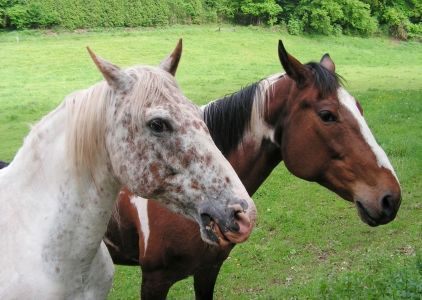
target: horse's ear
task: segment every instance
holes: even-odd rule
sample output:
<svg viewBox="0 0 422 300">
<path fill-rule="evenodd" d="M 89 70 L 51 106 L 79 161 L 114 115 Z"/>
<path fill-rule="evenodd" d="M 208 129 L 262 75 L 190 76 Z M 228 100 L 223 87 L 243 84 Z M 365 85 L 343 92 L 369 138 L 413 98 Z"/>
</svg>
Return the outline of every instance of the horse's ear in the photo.
<svg viewBox="0 0 422 300">
<path fill-rule="evenodd" d="M 122 69 L 116 65 L 98 56 L 94 53 L 92 51 L 88 46 L 87 48 L 88 52 L 99 70 L 103 75 L 108 84 L 113 88 L 117 90 L 122 90 L 126 87 L 127 83 L 131 81 L 131 77 L 126 73 Z"/>
<path fill-rule="evenodd" d="M 180 38 L 178 43 L 175 48 L 173 52 L 166 57 L 166 58 L 162 60 L 158 66 L 158 68 L 160 68 L 167 71 L 174 76 L 175 76 L 182 52 L 182 39 Z"/>
<path fill-rule="evenodd" d="M 306 82 L 307 75 L 308 73 L 306 67 L 296 59 L 294 57 L 287 53 L 281 40 L 279 40 L 278 51 L 279 58 L 282 65 L 288 76 L 292 78 L 296 83 L 300 85 Z"/>
<path fill-rule="evenodd" d="M 330 57 L 328 53 L 327 53 L 321 58 L 320 63 L 320 64 L 330 71 L 335 72 L 335 65 L 331 58 Z"/>
</svg>

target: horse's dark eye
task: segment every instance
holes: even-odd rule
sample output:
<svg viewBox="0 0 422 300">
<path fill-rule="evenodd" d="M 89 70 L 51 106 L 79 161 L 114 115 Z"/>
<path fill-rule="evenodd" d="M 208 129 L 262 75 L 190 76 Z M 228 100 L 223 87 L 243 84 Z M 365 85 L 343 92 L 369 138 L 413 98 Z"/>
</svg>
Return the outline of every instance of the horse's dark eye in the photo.
<svg viewBox="0 0 422 300">
<path fill-rule="evenodd" d="M 155 133 L 162 133 L 168 130 L 169 128 L 165 122 L 161 119 L 154 119 L 150 121 L 149 126 L 151 130 Z"/>
<path fill-rule="evenodd" d="M 324 111 L 322 111 L 318 114 L 320 118 L 321 118 L 323 122 L 335 122 L 337 121 L 337 117 L 330 112 L 331 111 L 326 110 Z"/>
</svg>

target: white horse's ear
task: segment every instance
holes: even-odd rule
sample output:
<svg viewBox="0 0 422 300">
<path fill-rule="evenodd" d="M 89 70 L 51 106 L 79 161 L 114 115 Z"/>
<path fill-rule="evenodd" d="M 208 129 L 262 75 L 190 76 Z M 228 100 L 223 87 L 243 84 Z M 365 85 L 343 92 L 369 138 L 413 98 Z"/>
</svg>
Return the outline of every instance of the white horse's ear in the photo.
<svg viewBox="0 0 422 300">
<path fill-rule="evenodd" d="M 331 58 L 330 57 L 328 53 L 327 53 L 321 58 L 320 63 L 320 64 L 330 71 L 335 72 L 335 65 Z"/>
<path fill-rule="evenodd" d="M 181 57 L 182 51 L 182 38 L 180 38 L 178 43 L 176 47 L 172 53 L 168 55 L 165 59 L 162 60 L 158 66 L 158 68 L 165 70 L 174 76 L 177 70 L 178 65 Z"/>
<path fill-rule="evenodd" d="M 123 90 L 131 80 L 131 77 L 121 69 L 121 68 L 114 64 L 98 56 L 94 53 L 92 51 L 88 46 L 87 48 L 88 52 L 99 70 L 103 75 L 105 79 L 110 86 L 116 90 Z"/>
</svg>

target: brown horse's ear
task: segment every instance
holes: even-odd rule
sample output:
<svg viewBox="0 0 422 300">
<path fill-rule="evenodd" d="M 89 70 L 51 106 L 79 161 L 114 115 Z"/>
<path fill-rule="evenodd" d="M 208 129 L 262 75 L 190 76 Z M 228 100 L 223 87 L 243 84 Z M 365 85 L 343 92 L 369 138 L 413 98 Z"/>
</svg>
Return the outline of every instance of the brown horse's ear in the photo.
<svg viewBox="0 0 422 300">
<path fill-rule="evenodd" d="M 279 40 L 278 51 L 279 58 L 282 65 L 288 76 L 292 78 L 299 85 L 301 85 L 305 83 L 307 78 L 307 68 L 296 59 L 294 57 L 287 53 L 281 40 Z"/>
<path fill-rule="evenodd" d="M 178 43 L 175 48 L 173 52 L 166 57 L 166 58 L 162 60 L 158 66 L 158 68 L 160 68 L 167 71 L 174 76 L 177 70 L 178 65 L 181 57 L 182 51 L 182 38 L 180 38 Z"/>
<path fill-rule="evenodd" d="M 321 58 L 320 63 L 320 64 L 330 71 L 335 72 L 335 65 L 331 58 L 330 57 L 328 53 L 327 53 Z"/>
<path fill-rule="evenodd" d="M 117 90 L 122 90 L 126 87 L 127 83 L 131 81 L 131 77 L 126 73 L 122 69 L 116 65 L 100 57 L 93 53 L 91 49 L 87 47 L 88 52 L 99 70 L 103 75 L 108 84 L 113 88 Z"/>
</svg>

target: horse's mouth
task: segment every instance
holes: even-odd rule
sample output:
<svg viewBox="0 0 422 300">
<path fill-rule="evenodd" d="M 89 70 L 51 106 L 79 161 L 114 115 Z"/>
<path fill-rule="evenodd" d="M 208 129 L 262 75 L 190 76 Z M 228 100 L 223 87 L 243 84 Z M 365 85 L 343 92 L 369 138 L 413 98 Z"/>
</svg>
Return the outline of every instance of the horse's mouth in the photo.
<svg viewBox="0 0 422 300">
<path fill-rule="evenodd" d="M 361 201 L 357 200 L 356 199 L 355 203 L 357 207 L 359 215 L 362 221 L 372 227 L 375 227 L 381 225 L 387 224 L 395 219 L 397 213 L 398 207 L 393 207 L 393 203 L 387 201 L 383 204 L 381 204 L 381 209 L 379 210 L 372 211 L 364 206 Z M 401 204 L 399 202 L 398 206 Z"/>
<path fill-rule="evenodd" d="M 370 214 L 365 208 L 360 201 L 356 201 L 356 206 L 358 210 L 359 215 L 362 221 L 368 225 L 372 227 L 376 227 L 385 223 L 381 222 L 380 222 L 379 218 L 373 218 Z"/>
<path fill-rule="evenodd" d="M 232 243 L 223 233 L 219 227 L 216 221 L 213 220 L 210 216 L 206 214 L 202 214 L 201 217 L 203 226 L 203 230 L 202 231 L 205 235 L 207 239 L 210 243 L 215 244 L 221 246 L 225 246 Z"/>
</svg>

